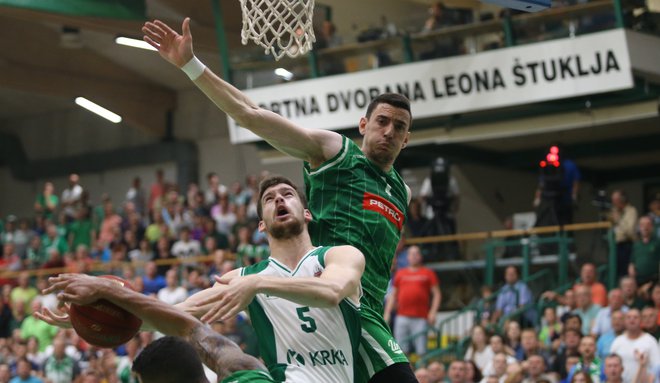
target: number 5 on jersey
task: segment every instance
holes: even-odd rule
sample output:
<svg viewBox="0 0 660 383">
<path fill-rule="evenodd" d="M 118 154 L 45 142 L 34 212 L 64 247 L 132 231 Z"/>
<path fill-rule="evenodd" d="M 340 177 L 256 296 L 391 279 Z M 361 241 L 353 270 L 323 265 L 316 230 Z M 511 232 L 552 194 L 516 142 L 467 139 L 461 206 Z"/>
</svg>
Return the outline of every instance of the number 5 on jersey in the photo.
<svg viewBox="0 0 660 383">
<path fill-rule="evenodd" d="M 316 331 L 317 327 L 315 320 L 312 317 L 304 315 L 310 311 L 310 308 L 305 306 L 306 307 L 300 307 L 296 309 L 299 319 L 304 323 L 300 325 L 302 330 L 308 333 L 312 333 Z"/>
</svg>

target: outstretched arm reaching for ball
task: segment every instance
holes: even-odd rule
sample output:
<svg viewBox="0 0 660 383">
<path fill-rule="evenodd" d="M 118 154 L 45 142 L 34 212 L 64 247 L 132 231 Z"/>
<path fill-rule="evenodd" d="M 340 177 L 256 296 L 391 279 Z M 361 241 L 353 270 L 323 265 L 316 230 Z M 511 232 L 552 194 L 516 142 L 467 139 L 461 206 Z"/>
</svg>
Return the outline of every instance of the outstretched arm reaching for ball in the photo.
<svg viewBox="0 0 660 383">
<path fill-rule="evenodd" d="M 56 277 L 49 278 L 50 286 L 45 292 L 60 292 L 58 298 L 64 302 L 84 305 L 103 299 L 110 301 L 137 316 L 157 330 L 167 335 L 182 337 L 192 344 L 205 364 L 213 369 L 218 375 L 219 381 L 236 371 L 245 370 L 266 370 L 262 363 L 255 358 L 243 353 L 238 345 L 227 338 L 215 332 L 191 315 L 176 307 L 126 288 L 118 288 L 117 283 L 107 279 L 80 274 L 62 274 Z"/>
<path fill-rule="evenodd" d="M 363 254 L 353 246 L 336 246 L 327 251 L 325 258 L 325 268 L 319 277 L 286 278 L 271 276 L 254 275 L 240 276 L 236 273 L 217 278 L 220 288 L 206 299 L 198 299 L 197 304 L 203 307 L 206 312 L 200 319 L 205 322 L 210 322 L 230 318 L 246 308 L 258 293 L 275 296 L 307 306 L 318 307 L 336 307 L 344 299 L 348 298 L 357 305 L 360 299 L 360 280 L 365 268 L 365 262 Z"/>
<path fill-rule="evenodd" d="M 320 129 L 305 129 L 271 111 L 259 107 L 238 89 L 220 78 L 198 61 L 193 52 L 193 40 L 190 28 L 190 19 L 186 18 L 182 25 L 182 35 L 159 20 L 145 23 L 142 29 L 145 41 L 157 49 L 161 57 L 177 67 L 184 69 L 196 85 L 219 108 L 226 113 L 241 126 L 248 129 L 282 152 L 308 162 L 314 167 L 335 156 L 341 150 L 342 138 L 338 133 Z"/>
</svg>

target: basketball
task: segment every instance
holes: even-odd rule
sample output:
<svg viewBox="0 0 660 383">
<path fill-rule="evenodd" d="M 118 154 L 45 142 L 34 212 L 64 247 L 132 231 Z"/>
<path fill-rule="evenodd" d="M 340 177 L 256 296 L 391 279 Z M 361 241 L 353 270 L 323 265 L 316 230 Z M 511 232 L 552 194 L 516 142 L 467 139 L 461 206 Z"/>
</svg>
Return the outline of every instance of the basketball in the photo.
<svg viewBox="0 0 660 383">
<path fill-rule="evenodd" d="M 95 346 L 106 348 L 113 348 L 123 344 L 132 338 L 139 330 L 142 324 L 142 320 L 129 312 L 114 304 L 106 300 L 99 300 L 95 302 L 84 306 L 73 304 L 71 305 L 69 314 L 71 323 L 77 334 L 87 342 Z M 135 290 L 129 282 L 118 277 L 108 275 L 101 277 L 116 280 L 118 288 L 128 288 Z"/>
</svg>

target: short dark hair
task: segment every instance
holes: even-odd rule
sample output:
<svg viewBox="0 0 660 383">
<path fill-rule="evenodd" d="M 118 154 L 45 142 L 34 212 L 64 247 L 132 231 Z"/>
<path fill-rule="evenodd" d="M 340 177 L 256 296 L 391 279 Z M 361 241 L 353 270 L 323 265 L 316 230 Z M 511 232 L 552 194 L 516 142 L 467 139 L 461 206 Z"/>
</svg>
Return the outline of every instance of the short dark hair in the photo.
<svg viewBox="0 0 660 383">
<path fill-rule="evenodd" d="M 144 383 L 176 383 L 180 382 L 203 383 L 208 382 L 205 375 L 201 360 L 192 345 L 181 338 L 169 336 L 166 336 L 155 341 L 148 345 L 137 357 L 133 363 L 132 370 L 140 375 Z"/>
<path fill-rule="evenodd" d="M 261 181 L 259 185 L 259 198 L 257 202 L 257 212 L 259 219 L 263 219 L 262 218 L 263 209 L 261 200 L 266 190 L 271 187 L 280 184 L 285 184 L 291 186 L 295 190 L 299 197 L 304 208 L 307 209 L 308 207 L 307 200 L 305 195 L 289 178 L 279 175 L 274 175 L 266 178 Z"/>
<path fill-rule="evenodd" d="M 412 116 L 410 102 L 408 98 L 400 94 L 394 93 L 383 93 L 373 99 L 370 103 L 367 108 L 366 114 L 366 118 L 369 119 L 374 110 L 378 105 L 383 103 L 388 104 L 397 108 L 404 109 L 410 114 L 412 122 Z"/>
</svg>

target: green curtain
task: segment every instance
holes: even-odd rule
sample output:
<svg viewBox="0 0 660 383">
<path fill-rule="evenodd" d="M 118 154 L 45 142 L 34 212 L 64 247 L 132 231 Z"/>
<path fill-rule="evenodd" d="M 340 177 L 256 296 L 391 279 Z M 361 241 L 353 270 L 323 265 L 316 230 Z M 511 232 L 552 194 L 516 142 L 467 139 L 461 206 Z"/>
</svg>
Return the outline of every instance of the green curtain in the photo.
<svg viewBox="0 0 660 383">
<path fill-rule="evenodd" d="M 23 8 L 39 11 L 58 13 L 77 16 L 89 16 L 119 19 L 131 19 L 142 20 L 146 19 L 146 8 L 144 0 L 0 0 L 0 6 L 7 6 Z"/>
</svg>

